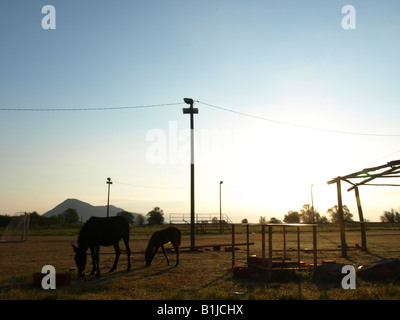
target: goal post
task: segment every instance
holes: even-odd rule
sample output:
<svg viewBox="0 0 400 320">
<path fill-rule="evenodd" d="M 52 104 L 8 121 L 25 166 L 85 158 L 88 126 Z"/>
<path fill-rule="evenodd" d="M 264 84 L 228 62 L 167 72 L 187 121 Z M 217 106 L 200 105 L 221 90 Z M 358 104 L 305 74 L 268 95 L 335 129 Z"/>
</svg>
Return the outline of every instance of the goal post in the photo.
<svg viewBox="0 0 400 320">
<path fill-rule="evenodd" d="M 29 227 L 30 215 L 25 212 L 20 212 L 15 214 L 11 217 L 10 221 L 1 236 L 0 241 L 1 243 L 8 242 L 22 242 L 27 240 L 27 238 Z"/>
</svg>

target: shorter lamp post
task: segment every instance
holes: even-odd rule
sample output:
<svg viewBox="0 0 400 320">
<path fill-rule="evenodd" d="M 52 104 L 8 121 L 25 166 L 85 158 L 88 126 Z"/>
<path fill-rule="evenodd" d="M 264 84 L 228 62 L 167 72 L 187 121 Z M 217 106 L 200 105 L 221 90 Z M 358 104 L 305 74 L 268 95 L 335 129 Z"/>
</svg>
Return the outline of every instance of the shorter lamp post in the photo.
<svg viewBox="0 0 400 320">
<path fill-rule="evenodd" d="M 220 193 L 220 234 L 222 234 L 222 207 L 221 196 L 221 186 L 223 183 L 223 181 L 220 181 L 219 187 L 220 187 L 219 189 Z"/>
<path fill-rule="evenodd" d="M 312 212 L 312 222 L 315 223 L 315 214 L 314 210 L 313 195 L 312 189 L 313 187 L 313 183 L 311 186 L 311 196 L 312 208 L 311 206 Z"/>
<path fill-rule="evenodd" d="M 109 208 L 110 192 L 110 185 L 112 184 L 111 180 L 112 179 L 108 177 L 107 180 L 107 182 L 106 182 L 108 185 L 108 194 L 107 209 L 107 219 L 109 216 Z"/>
</svg>

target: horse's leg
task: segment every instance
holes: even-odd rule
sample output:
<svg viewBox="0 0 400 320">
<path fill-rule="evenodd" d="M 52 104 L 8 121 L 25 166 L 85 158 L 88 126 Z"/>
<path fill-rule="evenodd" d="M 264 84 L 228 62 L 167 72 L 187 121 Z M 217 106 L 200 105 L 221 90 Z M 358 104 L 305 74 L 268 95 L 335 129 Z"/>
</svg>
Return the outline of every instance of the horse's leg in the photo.
<svg viewBox="0 0 400 320">
<path fill-rule="evenodd" d="M 160 246 L 159 245 L 155 245 L 153 250 L 152 255 L 151 262 L 153 260 Z"/>
<path fill-rule="evenodd" d="M 100 245 L 97 245 L 96 247 L 96 251 L 95 255 L 96 259 L 96 277 L 99 277 L 100 275 L 99 261 L 99 257 Z"/>
<path fill-rule="evenodd" d="M 115 259 L 113 267 L 111 268 L 109 272 L 114 272 L 112 271 L 116 270 L 119 258 L 121 251 L 119 245 L 119 243 L 117 243 L 113 245 L 114 247 L 116 256 Z"/>
<path fill-rule="evenodd" d="M 126 251 L 128 260 L 128 265 L 127 270 L 128 272 L 131 268 L 130 255 L 131 253 L 129 243 L 129 237 L 123 239 L 125 244 Z"/>
<path fill-rule="evenodd" d="M 91 246 L 90 249 L 92 261 L 93 266 L 92 270 L 90 274 L 91 275 L 95 274 L 95 272 L 97 269 L 96 265 L 96 261 L 95 250 L 93 246 Z"/>
<path fill-rule="evenodd" d="M 174 248 L 176 252 L 177 260 L 175 265 L 176 267 L 179 263 L 179 245 L 177 243 L 173 242 L 172 243 Z"/>
<path fill-rule="evenodd" d="M 165 257 L 166 257 L 167 263 L 168 266 L 169 264 L 169 260 L 164 247 L 162 244 L 161 247 Z"/>
</svg>

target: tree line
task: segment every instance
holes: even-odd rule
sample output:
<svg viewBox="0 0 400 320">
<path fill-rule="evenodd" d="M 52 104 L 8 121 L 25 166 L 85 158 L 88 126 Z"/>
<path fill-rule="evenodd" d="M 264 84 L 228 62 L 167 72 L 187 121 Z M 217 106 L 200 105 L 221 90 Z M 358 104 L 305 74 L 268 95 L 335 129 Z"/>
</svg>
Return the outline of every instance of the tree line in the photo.
<svg viewBox="0 0 400 320">
<path fill-rule="evenodd" d="M 134 215 L 132 213 L 124 211 L 117 213 L 117 216 L 124 216 L 131 224 L 135 224 L 142 225 L 146 223 L 149 225 L 160 225 L 164 223 L 164 212 L 158 207 L 154 207 L 153 209 L 146 214 L 146 219 L 143 215 L 139 214 L 136 219 L 134 219 Z"/>
<path fill-rule="evenodd" d="M 299 211 L 289 211 L 284 217 L 283 221 L 273 217 L 268 220 L 263 215 L 259 219 L 259 224 L 274 223 L 303 223 L 307 224 L 312 223 L 322 224 L 339 222 L 338 209 L 337 204 L 326 211 L 329 217 L 323 216 L 309 204 L 305 204 Z M 30 217 L 30 227 L 52 227 L 57 226 L 61 227 L 72 226 L 77 226 L 81 225 L 78 213 L 76 209 L 70 208 L 61 213 L 50 217 L 46 217 L 39 215 L 36 211 L 29 213 Z M 151 225 L 160 225 L 164 224 L 164 211 L 159 207 L 155 207 L 145 215 L 140 214 L 135 217 L 132 213 L 125 211 L 118 212 L 116 216 L 124 216 L 131 224 L 142 225 L 146 224 Z M 390 223 L 400 223 L 400 213 L 392 209 L 389 211 L 385 211 L 380 217 L 381 222 Z M 344 222 L 353 222 L 353 215 L 345 204 L 343 207 Z M 9 223 L 12 217 L 8 215 L 0 215 L 0 227 L 6 227 Z M 248 219 L 243 219 L 241 223 L 248 223 Z"/>
<path fill-rule="evenodd" d="M 323 216 L 308 203 L 303 205 L 299 211 L 295 211 L 291 210 L 284 216 L 283 222 L 273 216 L 268 222 L 266 218 L 262 216 L 259 218 L 259 223 L 263 224 L 268 223 L 299 223 L 310 224 L 315 223 L 320 224 L 335 223 L 339 223 L 338 206 L 336 205 L 327 210 L 329 217 Z M 353 215 L 350 211 L 346 205 L 344 205 L 343 208 L 344 221 L 353 221 Z"/>
<path fill-rule="evenodd" d="M 259 221 L 260 224 L 273 223 L 303 223 L 308 224 L 315 223 L 320 224 L 335 223 L 339 223 L 338 205 L 336 205 L 328 209 L 327 212 L 328 218 L 327 216 L 323 216 L 308 203 L 303 205 L 299 211 L 289 211 L 284 217 L 283 222 L 275 217 L 271 217 L 268 221 L 265 216 L 260 216 Z M 392 209 L 389 211 L 384 211 L 383 215 L 380 216 L 380 222 L 396 223 L 400 223 L 400 213 Z M 343 205 L 343 217 L 345 222 L 353 222 L 353 215 L 350 211 L 347 205 Z M 248 223 L 248 219 L 243 219 L 241 223 Z"/>
<path fill-rule="evenodd" d="M 40 215 L 35 211 L 28 213 L 30 216 L 30 227 L 37 227 L 41 228 L 52 227 L 70 227 L 79 226 L 82 224 L 79 218 L 79 214 L 77 210 L 72 208 L 65 210 L 65 211 L 51 217 L 47 217 Z M 146 214 L 146 218 L 144 215 L 140 214 L 135 217 L 132 213 L 125 211 L 118 212 L 116 216 L 122 216 L 126 218 L 131 224 L 142 225 L 146 224 L 151 225 L 164 224 L 164 212 L 159 207 L 155 207 Z M 13 216 L 7 215 L 0 215 L 0 227 L 7 227 L 11 220 Z"/>
</svg>

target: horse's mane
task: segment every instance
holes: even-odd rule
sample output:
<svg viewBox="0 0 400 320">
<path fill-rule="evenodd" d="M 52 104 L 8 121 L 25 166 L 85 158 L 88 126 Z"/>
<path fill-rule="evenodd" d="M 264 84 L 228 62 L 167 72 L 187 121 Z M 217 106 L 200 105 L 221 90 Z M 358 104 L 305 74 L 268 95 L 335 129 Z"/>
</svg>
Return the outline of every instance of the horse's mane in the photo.
<svg viewBox="0 0 400 320">
<path fill-rule="evenodd" d="M 86 230 L 90 224 L 91 223 L 88 223 L 93 221 L 93 217 L 90 218 L 90 219 L 86 221 L 84 225 L 82 227 L 78 235 L 78 241 L 77 239 L 78 245 L 83 244 L 84 241 L 85 243 L 85 238 L 87 234 Z"/>
</svg>

